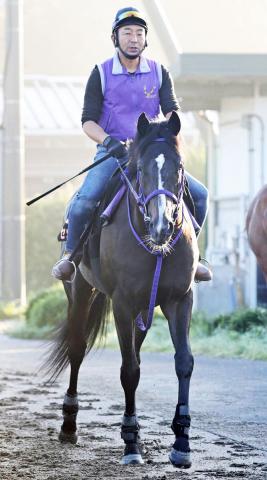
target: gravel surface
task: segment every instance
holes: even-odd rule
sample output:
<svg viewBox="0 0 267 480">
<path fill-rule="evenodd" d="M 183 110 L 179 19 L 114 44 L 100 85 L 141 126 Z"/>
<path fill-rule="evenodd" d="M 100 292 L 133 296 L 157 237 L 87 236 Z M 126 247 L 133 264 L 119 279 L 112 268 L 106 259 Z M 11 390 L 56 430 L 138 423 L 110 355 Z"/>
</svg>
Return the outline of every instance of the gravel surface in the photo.
<svg viewBox="0 0 267 480">
<path fill-rule="evenodd" d="M 61 422 L 61 407 L 68 380 L 68 371 L 53 385 L 47 385 L 38 368 L 47 345 L 41 342 L 12 339 L 2 334 L 0 338 L 0 403 L 1 411 L 0 434 L 0 480 L 30 479 L 41 480 L 108 479 L 112 478 L 140 480 L 151 479 L 176 479 L 201 480 L 230 479 L 267 479 L 266 453 L 267 449 L 267 403 L 266 362 L 199 357 L 195 357 L 195 366 L 191 386 L 191 414 L 192 418 L 191 443 L 193 466 L 187 470 L 175 470 L 169 462 L 168 453 L 174 438 L 170 426 L 177 400 L 177 381 L 174 369 L 173 354 L 142 353 L 141 379 L 137 395 L 138 412 L 143 448 L 144 466 L 120 466 L 120 461 L 123 451 L 123 444 L 120 438 L 120 423 L 124 407 L 123 394 L 119 379 L 120 357 L 119 352 L 104 350 L 91 354 L 82 365 L 79 384 L 80 411 L 78 417 L 79 440 L 77 445 L 61 445 L 57 437 Z"/>
</svg>

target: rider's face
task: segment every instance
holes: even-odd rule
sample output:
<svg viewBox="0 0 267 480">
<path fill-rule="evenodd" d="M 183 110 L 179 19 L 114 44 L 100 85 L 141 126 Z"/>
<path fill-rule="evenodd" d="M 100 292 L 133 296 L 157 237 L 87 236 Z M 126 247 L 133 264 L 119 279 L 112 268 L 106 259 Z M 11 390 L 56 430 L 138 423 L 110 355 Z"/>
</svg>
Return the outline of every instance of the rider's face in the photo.
<svg viewBox="0 0 267 480">
<path fill-rule="evenodd" d="M 146 39 L 145 30 L 143 27 L 136 25 L 129 25 L 119 28 L 118 33 L 118 38 L 121 50 L 129 55 L 134 55 L 132 56 L 140 55 L 144 48 Z"/>
</svg>

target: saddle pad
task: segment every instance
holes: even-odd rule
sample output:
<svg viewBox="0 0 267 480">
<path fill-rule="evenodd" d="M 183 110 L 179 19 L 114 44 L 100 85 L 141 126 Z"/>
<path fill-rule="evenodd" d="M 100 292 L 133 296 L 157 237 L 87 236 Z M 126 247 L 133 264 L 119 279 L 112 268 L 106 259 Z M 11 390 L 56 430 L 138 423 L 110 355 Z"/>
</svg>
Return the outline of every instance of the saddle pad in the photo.
<svg viewBox="0 0 267 480">
<path fill-rule="evenodd" d="M 92 226 L 90 232 L 86 241 L 84 245 L 83 252 L 83 257 L 86 265 L 90 265 L 90 260 L 94 259 L 99 258 L 100 254 L 100 240 L 102 228 L 103 227 L 102 222 L 101 215 L 105 210 L 114 197 L 118 191 L 121 185 L 121 178 L 119 169 L 117 169 L 112 176 L 109 181 L 107 185 L 103 199 L 100 202 L 95 211 Z"/>
</svg>

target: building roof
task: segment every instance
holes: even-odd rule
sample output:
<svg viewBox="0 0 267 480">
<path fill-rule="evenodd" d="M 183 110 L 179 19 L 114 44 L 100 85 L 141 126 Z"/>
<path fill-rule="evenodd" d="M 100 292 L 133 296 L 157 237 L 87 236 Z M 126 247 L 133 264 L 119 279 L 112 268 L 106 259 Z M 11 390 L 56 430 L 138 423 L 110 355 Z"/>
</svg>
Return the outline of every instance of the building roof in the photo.
<svg viewBox="0 0 267 480">
<path fill-rule="evenodd" d="M 26 75 L 24 85 L 24 111 L 23 109 L 25 133 L 27 135 L 38 135 L 43 134 L 48 135 L 61 134 L 76 135 L 82 133 L 81 122 L 81 115 L 86 78 L 80 77 L 62 77 L 40 76 Z M 3 115 L 3 97 L 1 94 L 0 99 L 0 120 Z"/>
<path fill-rule="evenodd" d="M 185 53 L 177 56 L 177 62 L 174 62 L 170 69 L 174 79 L 175 87 L 177 96 L 181 98 L 181 106 L 184 111 L 193 110 L 220 110 L 222 99 L 228 97 L 253 97 L 256 91 L 259 96 L 267 96 L 267 54 L 217 54 Z"/>
</svg>

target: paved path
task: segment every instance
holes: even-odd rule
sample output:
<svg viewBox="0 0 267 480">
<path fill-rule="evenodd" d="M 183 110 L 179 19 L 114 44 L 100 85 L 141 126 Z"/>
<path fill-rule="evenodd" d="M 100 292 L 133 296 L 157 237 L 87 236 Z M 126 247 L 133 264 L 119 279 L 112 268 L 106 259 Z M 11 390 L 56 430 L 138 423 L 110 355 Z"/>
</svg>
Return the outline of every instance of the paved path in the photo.
<svg viewBox="0 0 267 480">
<path fill-rule="evenodd" d="M 191 387 L 191 410 L 192 418 L 191 441 L 193 466 L 188 470 L 177 471 L 168 463 L 168 453 L 173 438 L 170 426 L 177 399 L 177 383 L 174 367 L 173 355 L 143 353 L 141 379 L 137 396 L 139 418 L 142 428 L 145 464 L 134 468 L 120 466 L 119 462 L 123 449 L 119 426 L 123 410 L 123 395 L 119 380 L 120 353 L 104 350 L 87 357 L 81 369 L 79 387 L 80 395 L 79 430 L 79 443 L 75 446 L 61 446 L 57 440 L 57 434 L 61 421 L 61 405 L 68 378 L 67 372 L 55 385 L 47 386 L 37 370 L 46 347 L 42 342 L 12 339 L 0 334 L 0 409 L 1 413 L 0 432 L 0 480 L 27 479 L 43 480 L 106 479 L 110 478 L 139 480 L 144 479 L 187 479 L 191 480 L 240 478 L 263 480 L 267 479 L 266 457 L 267 453 L 267 362 L 196 357 Z"/>
</svg>

